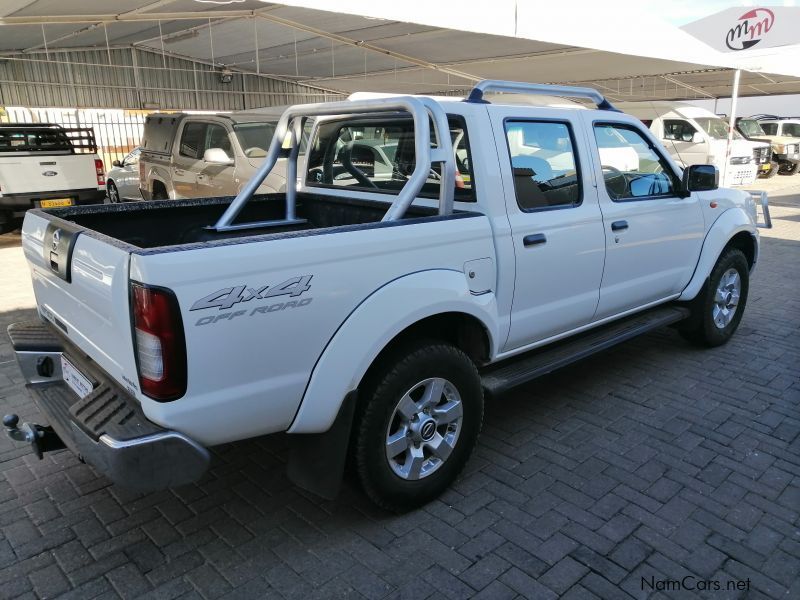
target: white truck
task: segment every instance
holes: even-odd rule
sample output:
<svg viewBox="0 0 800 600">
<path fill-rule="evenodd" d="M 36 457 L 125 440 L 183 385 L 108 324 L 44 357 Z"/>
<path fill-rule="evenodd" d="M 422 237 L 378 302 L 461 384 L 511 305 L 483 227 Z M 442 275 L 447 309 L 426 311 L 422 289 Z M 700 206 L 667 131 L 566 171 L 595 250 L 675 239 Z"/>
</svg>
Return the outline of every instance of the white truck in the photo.
<svg viewBox="0 0 800 600">
<path fill-rule="evenodd" d="M 767 175 L 771 170 L 769 143 L 748 140 L 735 131 L 728 154 L 728 123 L 709 110 L 681 102 L 661 101 L 647 102 L 622 102 L 615 106 L 643 121 L 681 167 L 697 164 L 714 164 L 724 175 L 724 182 L 728 185 L 751 185 L 759 174 Z"/>
<path fill-rule="evenodd" d="M 21 368 L 47 425 L 20 423 L 15 414 L 4 418 L 10 436 L 30 443 L 38 454 L 64 444 L 118 484 L 145 490 L 177 485 L 201 478 L 210 460 L 209 446 L 285 431 L 290 438 L 289 475 L 295 483 L 324 496 L 336 494 L 346 457 L 351 454 L 366 493 L 381 506 L 400 511 L 427 502 L 445 489 L 464 466 L 481 430 L 484 399 L 653 328 L 674 324 L 688 340 L 711 347 L 727 342 L 739 325 L 748 296 L 749 278 L 759 256 L 758 209 L 750 193 L 717 187 L 717 169 L 707 164 L 680 169 L 641 121 L 617 111 L 594 89 L 484 81 L 465 100 L 406 96 L 290 107 L 280 119 L 262 168 L 237 198 L 213 198 L 30 211 L 23 227 L 23 248 L 31 269 L 40 320 L 12 325 L 8 330 Z M 596 111 L 513 105 L 514 92 L 589 98 Z M 634 171 L 603 165 L 601 149 L 622 136 L 639 157 Z M 284 193 L 253 195 L 280 157 L 286 161 L 287 187 Z M 304 160 L 297 164 L 305 120 L 315 119 Z M 374 166 L 375 156 L 392 160 L 392 176 Z M 484 92 L 504 92 L 504 104 L 486 102 Z M 350 149 L 379 148 L 380 152 L 353 156 Z"/>
<path fill-rule="evenodd" d="M 21 225 L 27 209 L 102 203 L 106 193 L 103 162 L 98 156 L 93 130 L 89 128 L 67 128 L 53 124 L 8 123 L 0 125 L 0 234 L 15 230 Z"/>
</svg>

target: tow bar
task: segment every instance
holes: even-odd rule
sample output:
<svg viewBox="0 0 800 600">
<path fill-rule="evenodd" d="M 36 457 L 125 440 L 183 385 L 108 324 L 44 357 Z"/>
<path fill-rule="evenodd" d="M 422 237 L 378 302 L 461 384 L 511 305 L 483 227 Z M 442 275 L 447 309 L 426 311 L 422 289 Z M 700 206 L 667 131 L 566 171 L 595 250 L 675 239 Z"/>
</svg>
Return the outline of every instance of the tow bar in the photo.
<svg viewBox="0 0 800 600">
<path fill-rule="evenodd" d="M 21 427 L 17 428 L 19 421 L 18 415 L 14 414 L 10 414 L 3 417 L 3 424 L 6 428 L 6 432 L 9 437 L 17 441 L 30 443 L 33 451 L 41 461 L 45 452 L 63 449 L 66 447 L 64 443 L 51 427 L 30 423 L 23 423 Z"/>
</svg>

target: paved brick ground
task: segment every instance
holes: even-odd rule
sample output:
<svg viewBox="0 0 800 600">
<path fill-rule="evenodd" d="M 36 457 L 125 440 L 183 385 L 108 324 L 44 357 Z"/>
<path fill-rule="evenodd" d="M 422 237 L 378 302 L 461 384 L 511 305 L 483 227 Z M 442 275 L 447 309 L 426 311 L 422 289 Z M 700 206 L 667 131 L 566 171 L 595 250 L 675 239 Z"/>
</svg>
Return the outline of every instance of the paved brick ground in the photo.
<svg viewBox="0 0 800 600">
<path fill-rule="evenodd" d="M 728 346 L 711 351 L 696 351 L 669 330 L 646 336 L 564 370 L 489 405 L 480 445 L 461 480 L 443 498 L 414 513 L 395 517 L 374 509 L 351 483 L 336 502 L 323 502 L 291 486 L 284 477 L 285 439 L 275 436 L 219 448 L 212 472 L 197 485 L 141 496 L 110 485 L 67 453 L 53 453 L 40 462 L 4 437 L 0 438 L 0 597 L 92 597 L 407 598 L 641 598 L 651 595 L 641 580 L 719 580 L 723 592 L 669 591 L 654 596 L 728 598 L 800 598 L 800 380 L 800 203 L 785 201 L 773 210 L 777 227 L 764 238 L 763 253 L 741 329 Z M 2 299 L 1 327 L 32 312 L 10 308 L 27 297 L 21 254 L 7 237 L 0 263 Z M 3 410 L 34 418 L 5 337 L 0 334 L 0 400 Z M 728 581 L 749 579 L 750 591 L 723 591 Z"/>
</svg>

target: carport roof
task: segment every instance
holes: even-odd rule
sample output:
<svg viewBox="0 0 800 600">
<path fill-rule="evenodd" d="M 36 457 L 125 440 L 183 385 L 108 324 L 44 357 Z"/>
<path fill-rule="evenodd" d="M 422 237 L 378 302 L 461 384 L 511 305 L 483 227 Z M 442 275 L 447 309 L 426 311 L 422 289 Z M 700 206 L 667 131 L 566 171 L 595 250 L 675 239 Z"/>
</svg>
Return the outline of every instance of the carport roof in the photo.
<svg viewBox="0 0 800 600">
<path fill-rule="evenodd" d="M 320 0 L 287 1 L 280 4 L 246 0 L 225 4 L 194 0 L 5 0 L 0 7 L 0 52 L 18 60 L 20 54 L 52 54 L 59 51 L 111 47 L 135 47 L 193 59 L 236 70 L 262 73 L 318 87 L 349 92 L 362 90 L 407 93 L 464 93 L 475 81 L 486 78 L 594 86 L 613 100 L 692 99 L 730 96 L 734 58 L 716 51 L 684 32 L 629 8 L 624 14 L 594 4 L 560 0 L 556 13 L 541 10 L 542 3 L 504 0 L 476 3 L 433 2 L 421 0 L 388 3 L 378 0 L 349 0 L 346 10 L 360 14 L 333 13 L 320 9 L 331 4 Z M 785 74 L 742 72 L 740 95 L 800 93 L 800 78 L 791 75 L 799 64 L 787 62 Z M 609 34 L 620 31 L 628 23 L 625 35 Z"/>
</svg>

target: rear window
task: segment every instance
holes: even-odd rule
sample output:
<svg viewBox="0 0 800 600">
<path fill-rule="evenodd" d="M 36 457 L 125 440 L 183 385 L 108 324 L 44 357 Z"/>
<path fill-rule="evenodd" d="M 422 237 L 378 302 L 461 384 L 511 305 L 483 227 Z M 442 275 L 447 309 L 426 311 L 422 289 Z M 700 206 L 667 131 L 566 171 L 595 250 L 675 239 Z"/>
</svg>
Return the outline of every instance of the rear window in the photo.
<svg viewBox="0 0 800 600">
<path fill-rule="evenodd" d="M 317 137 L 309 151 L 307 165 L 307 185 L 319 187 L 341 187 L 381 193 L 397 193 L 405 184 L 413 172 L 416 164 L 413 119 L 392 117 L 384 119 L 353 120 L 324 123 L 319 128 Z M 454 197 L 456 201 L 475 201 L 474 183 L 468 137 L 464 122 L 459 116 L 449 116 L 451 142 L 454 148 L 457 170 L 455 181 L 449 184 L 455 187 Z M 423 197 L 438 198 L 441 183 L 441 164 L 435 162 L 419 195 Z M 436 146 L 435 134 L 431 125 L 431 148 Z"/>
<path fill-rule="evenodd" d="M 68 137 L 63 131 L 55 129 L 28 130 L 17 128 L 0 128 L 0 152 L 45 151 L 72 151 L 73 147 Z"/>
</svg>

